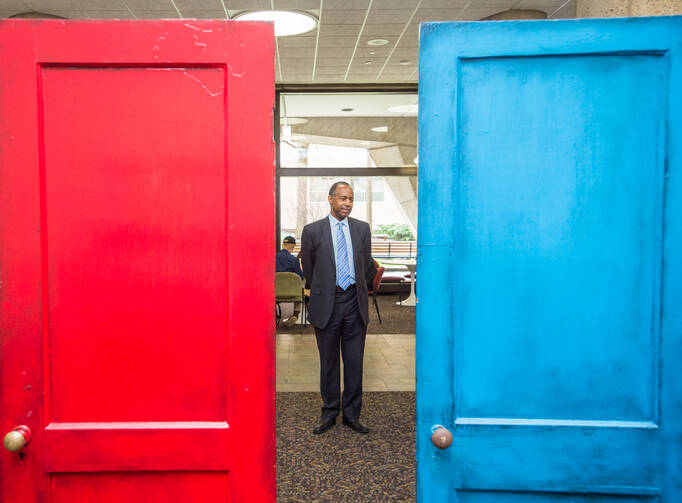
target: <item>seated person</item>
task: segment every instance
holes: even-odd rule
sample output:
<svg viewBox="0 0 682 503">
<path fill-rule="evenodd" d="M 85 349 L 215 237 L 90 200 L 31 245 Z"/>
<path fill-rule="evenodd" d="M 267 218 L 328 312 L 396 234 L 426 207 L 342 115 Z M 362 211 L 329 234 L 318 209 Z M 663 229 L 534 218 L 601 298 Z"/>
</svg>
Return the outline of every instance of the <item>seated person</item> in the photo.
<svg viewBox="0 0 682 503">
<path fill-rule="evenodd" d="M 282 248 L 276 255 L 276 272 L 293 272 L 297 274 L 303 279 L 303 275 L 298 258 L 292 254 L 296 244 L 296 239 L 292 236 L 288 236 L 283 239 Z M 294 302 L 294 314 L 282 323 L 287 327 L 292 327 L 296 322 L 301 311 L 301 302 Z"/>
</svg>

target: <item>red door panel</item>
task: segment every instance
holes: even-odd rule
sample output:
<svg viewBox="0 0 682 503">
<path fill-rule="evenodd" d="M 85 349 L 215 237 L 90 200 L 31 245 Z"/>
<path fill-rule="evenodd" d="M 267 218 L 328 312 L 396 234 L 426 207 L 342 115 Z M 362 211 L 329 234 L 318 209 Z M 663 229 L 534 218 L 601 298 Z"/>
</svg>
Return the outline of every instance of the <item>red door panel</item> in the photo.
<svg viewBox="0 0 682 503">
<path fill-rule="evenodd" d="M 103 472 L 105 473 L 73 474 L 61 474 L 53 476 L 50 482 L 52 503 L 81 503 L 97 501 L 99 503 L 119 503 L 123 501 L 138 501 L 180 503 L 197 500 L 195 494 L 200 490 L 203 495 L 201 501 L 208 503 L 219 503 L 225 501 L 229 490 L 228 478 L 225 473 L 215 472 L 140 472 L 136 473 L 124 472 Z M 115 494 L 109 488 L 116 487 Z"/>
<path fill-rule="evenodd" d="M 89 22 L 21 21 L 0 21 L 0 46 L 17 48 L 0 56 L 0 181 L 0 246 L 1 434 L 22 423 L 32 428 L 33 440 L 19 453 L 1 452 L 2 501 L 25 502 L 136 501 L 274 501 L 274 384 L 273 283 L 274 181 L 272 129 L 274 39 L 269 24 L 209 21 Z"/>
</svg>

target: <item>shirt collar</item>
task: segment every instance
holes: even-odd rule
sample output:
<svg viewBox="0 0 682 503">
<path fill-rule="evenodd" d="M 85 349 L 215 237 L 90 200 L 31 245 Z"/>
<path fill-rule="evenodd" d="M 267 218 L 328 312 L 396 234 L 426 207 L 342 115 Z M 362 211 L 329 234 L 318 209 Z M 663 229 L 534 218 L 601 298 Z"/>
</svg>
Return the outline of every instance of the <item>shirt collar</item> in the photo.
<svg viewBox="0 0 682 503">
<path fill-rule="evenodd" d="M 330 222 L 333 227 L 336 227 L 336 224 L 340 222 L 343 226 L 347 226 L 348 224 L 348 217 L 346 217 L 342 220 L 338 220 L 333 216 L 331 212 L 330 211 L 329 218 Z"/>
</svg>

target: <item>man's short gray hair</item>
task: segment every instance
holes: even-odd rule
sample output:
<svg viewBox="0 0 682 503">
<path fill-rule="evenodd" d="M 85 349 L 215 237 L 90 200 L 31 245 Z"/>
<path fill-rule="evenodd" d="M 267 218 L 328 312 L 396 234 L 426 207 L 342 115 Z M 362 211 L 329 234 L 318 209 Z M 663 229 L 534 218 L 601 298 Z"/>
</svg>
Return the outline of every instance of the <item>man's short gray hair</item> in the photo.
<svg viewBox="0 0 682 503">
<path fill-rule="evenodd" d="M 334 197 L 335 197 L 337 187 L 340 186 L 347 186 L 351 187 L 351 186 L 348 182 L 342 181 L 337 181 L 330 187 L 329 192 L 329 196 Z"/>
</svg>

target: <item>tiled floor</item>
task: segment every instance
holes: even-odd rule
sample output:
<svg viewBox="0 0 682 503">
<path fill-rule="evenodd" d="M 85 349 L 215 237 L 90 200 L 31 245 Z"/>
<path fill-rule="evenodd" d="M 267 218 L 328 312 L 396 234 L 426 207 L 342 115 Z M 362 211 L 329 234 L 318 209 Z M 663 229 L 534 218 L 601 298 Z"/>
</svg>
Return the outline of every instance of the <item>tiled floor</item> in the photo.
<svg viewBox="0 0 682 503">
<path fill-rule="evenodd" d="M 384 335 L 368 334 L 365 345 L 363 391 L 415 391 L 415 334 L 394 334 Z M 277 391 L 294 391 L 298 392 L 309 391 L 319 391 L 319 357 L 314 335 L 277 334 L 277 357 Z"/>
</svg>

